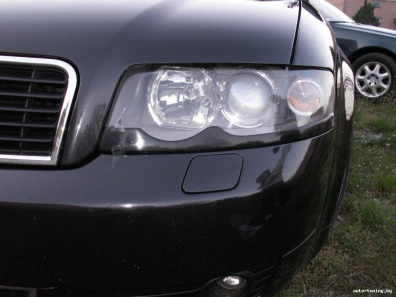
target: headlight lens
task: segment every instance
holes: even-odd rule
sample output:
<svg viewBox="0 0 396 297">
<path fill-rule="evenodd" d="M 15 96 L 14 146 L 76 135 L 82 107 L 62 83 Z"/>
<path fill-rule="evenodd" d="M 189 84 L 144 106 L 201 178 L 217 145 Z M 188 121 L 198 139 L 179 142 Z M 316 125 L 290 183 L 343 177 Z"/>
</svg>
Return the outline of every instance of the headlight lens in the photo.
<svg viewBox="0 0 396 297">
<path fill-rule="evenodd" d="M 303 81 L 298 81 L 293 84 L 289 91 L 288 98 L 288 102 L 289 106 L 297 115 L 306 116 L 310 116 L 323 106 L 323 98 L 322 91 L 319 85 L 313 81 L 305 80 L 301 80 Z"/>
<path fill-rule="evenodd" d="M 127 72 L 122 81 L 105 131 L 119 132 L 128 129 L 140 130 L 158 140 L 167 141 L 178 141 L 188 139 L 210 127 L 217 127 L 234 136 L 250 136 L 292 131 L 304 126 L 314 124 L 332 116 L 334 107 L 334 77 L 330 71 L 306 69 L 295 70 L 276 68 L 207 67 L 184 67 L 166 66 L 155 68 L 147 66 L 136 66 Z M 217 142 L 213 139 L 212 146 Z"/>
<path fill-rule="evenodd" d="M 191 129 L 194 130 L 201 130 L 210 124 L 214 118 L 217 111 L 218 103 L 215 83 L 208 72 L 203 69 L 191 69 L 181 70 L 169 68 L 165 68 L 160 70 L 153 82 L 149 93 L 148 106 L 150 114 L 155 122 L 162 127 Z"/>
<path fill-rule="evenodd" d="M 259 126 L 268 121 L 274 113 L 276 109 L 276 102 L 271 98 L 275 95 L 275 90 L 271 80 L 263 73 L 251 71 L 240 71 L 230 77 L 225 83 L 225 89 L 222 98 L 224 102 L 224 107 L 222 111 L 225 117 L 234 125 L 247 128 Z"/>
</svg>

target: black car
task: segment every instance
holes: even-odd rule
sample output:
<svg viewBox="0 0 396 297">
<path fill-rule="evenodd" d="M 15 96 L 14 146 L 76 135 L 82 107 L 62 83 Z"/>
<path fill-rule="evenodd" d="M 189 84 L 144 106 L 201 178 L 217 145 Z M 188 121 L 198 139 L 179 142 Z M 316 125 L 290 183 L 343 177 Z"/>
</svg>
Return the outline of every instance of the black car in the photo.
<svg viewBox="0 0 396 297">
<path fill-rule="evenodd" d="M 335 34 L 338 44 L 352 64 L 355 76 L 355 86 L 359 94 L 374 100 L 384 96 L 388 95 L 393 91 L 395 86 L 394 82 L 396 77 L 396 31 L 373 26 L 360 24 L 355 22 L 342 12 L 329 3 L 323 0 L 309 0 L 325 17 L 329 22 Z"/>
<path fill-rule="evenodd" d="M 351 153 L 354 78 L 351 68 L 336 43 L 328 24 L 310 4 L 302 1 L 186 0 L 106 1 L 89 2 L 57 1 L 21 1 L 1 0 L 0 6 L 0 295 L 33 297 L 120 296 L 260 296 L 276 290 L 321 247 L 334 223 L 346 187 Z"/>
</svg>

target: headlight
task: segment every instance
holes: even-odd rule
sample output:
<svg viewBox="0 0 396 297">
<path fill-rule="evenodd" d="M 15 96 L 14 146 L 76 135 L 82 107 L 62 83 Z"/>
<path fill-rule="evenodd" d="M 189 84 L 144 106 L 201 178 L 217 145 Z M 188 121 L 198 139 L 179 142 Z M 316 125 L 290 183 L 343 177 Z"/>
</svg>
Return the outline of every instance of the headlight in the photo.
<svg viewBox="0 0 396 297">
<path fill-rule="evenodd" d="M 291 87 L 288 94 L 288 103 L 291 110 L 297 115 L 306 116 L 310 116 L 320 109 L 324 105 L 322 91 L 321 87 L 316 83 L 312 81 L 306 80 L 302 80 L 294 83 Z"/>
<path fill-rule="evenodd" d="M 300 129 L 316 126 L 332 118 L 334 106 L 334 77 L 330 71 L 298 69 L 294 70 L 277 68 L 197 67 L 186 67 L 164 66 L 156 68 L 147 66 L 137 66 L 130 69 L 122 79 L 105 131 L 101 144 L 102 150 L 109 151 L 121 145 L 122 150 L 157 151 L 165 148 L 181 150 L 185 145 L 190 151 L 199 146 L 200 150 L 229 147 L 246 142 L 266 143 L 282 137 L 282 133 L 292 133 L 295 137 Z M 214 129 L 211 136 L 206 135 Z"/>
<path fill-rule="evenodd" d="M 236 126 L 248 128 L 259 126 L 270 120 L 276 110 L 276 101 L 272 98 L 275 94 L 275 90 L 271 80 L 265 73 L 249 70 L 251 71 L 239 71 L 229 77 L 225 82 L 223 89 L 223 94 L 222 98 L 224 102 L 222 112 L 229 122 Z"/>
<path fill-rule="evenodd" d="M 206 127 L 212 122 L 216 115 L 219 103 L 217 99 L 216 85 L 211 77 L 209 72 L 203 69 L 186 69 L 182 70 L 170 68 L 164 68 L 159 71 L 151 85 L 148 97 L 148 107 L 151 117 L 160 127 L 179 128 L 197 130 L 201 130 Z"/>
</svg>

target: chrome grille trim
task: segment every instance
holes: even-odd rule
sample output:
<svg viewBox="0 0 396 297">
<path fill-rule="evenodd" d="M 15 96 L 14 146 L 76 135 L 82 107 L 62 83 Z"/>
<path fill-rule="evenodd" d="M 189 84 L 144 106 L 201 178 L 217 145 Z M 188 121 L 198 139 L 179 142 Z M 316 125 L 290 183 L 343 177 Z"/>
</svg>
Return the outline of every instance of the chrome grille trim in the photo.
<svg viewBox="0 0 396 297">
<path fill-rule="evenodd" d="M 0 55 L 0 63 L 9 63 L 10 65 L 33 66 L 47 66 L 59 68 L 64 71 L 67 77 L 65 96 L 62 103 L 57 123 L 56 131 L 54 135 L 54 139 L 52 145 L 52 152 L 47 156 L 23 155 L 9 154 L 0 154 L 0 163 L 11 164 L 40 165 L 56 165 L 58 161 L 63 137 L 65 132 L 67 120 L 69 116 L 70 111 L 77 86 L 77 76 L 76 72 L 72 66 L 64 61 L 53 59 L 28 57 L 6 56 Z"/>
</svg>

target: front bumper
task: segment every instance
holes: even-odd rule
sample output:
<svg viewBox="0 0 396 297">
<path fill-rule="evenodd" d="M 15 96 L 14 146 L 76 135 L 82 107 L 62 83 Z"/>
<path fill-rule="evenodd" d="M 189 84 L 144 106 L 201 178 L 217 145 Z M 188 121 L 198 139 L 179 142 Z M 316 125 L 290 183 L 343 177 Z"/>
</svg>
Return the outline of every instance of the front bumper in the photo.
<svg viewBox="0 0 396 297">
<path fill-rule="evenodd" d="M 182 291 L 181 287 L 200 288 L 209 282 L 228 275 L 245 273 L 254 280 L 256 276 L 264 284 L 269 276 L 275 273 L 282 258 L 291 255 L 308 240 L 313 247 L 317 232 L 326 227 L 321 220 L 331 210 L 329 200 L 338 200 L 334 195 L 342 184 L 335 178 L 341 169 L 335 166 L 335 134 L 332 130 L 318 137 L 287 144 L 226 152 L 241 155 L 242 167 L 237 187 L 229 190 L 190 194 L 183 191 L 182 186 L 189 163 L 195 156 L 216 154 L 181 154 L 117 156 L 101 155 L 84 166 L 68 170 L 26 169 L 7 167 L 0 167 L 0 183 L 2 191 L 0 211 L 0 285 L 45 289 L 37 292 L 61 292 L 85 289 L 114 290 L 127 294 L 150 295 Z M 294 258 L 287 266 L 292 266 L 300 261 Z"/>
</svg>

